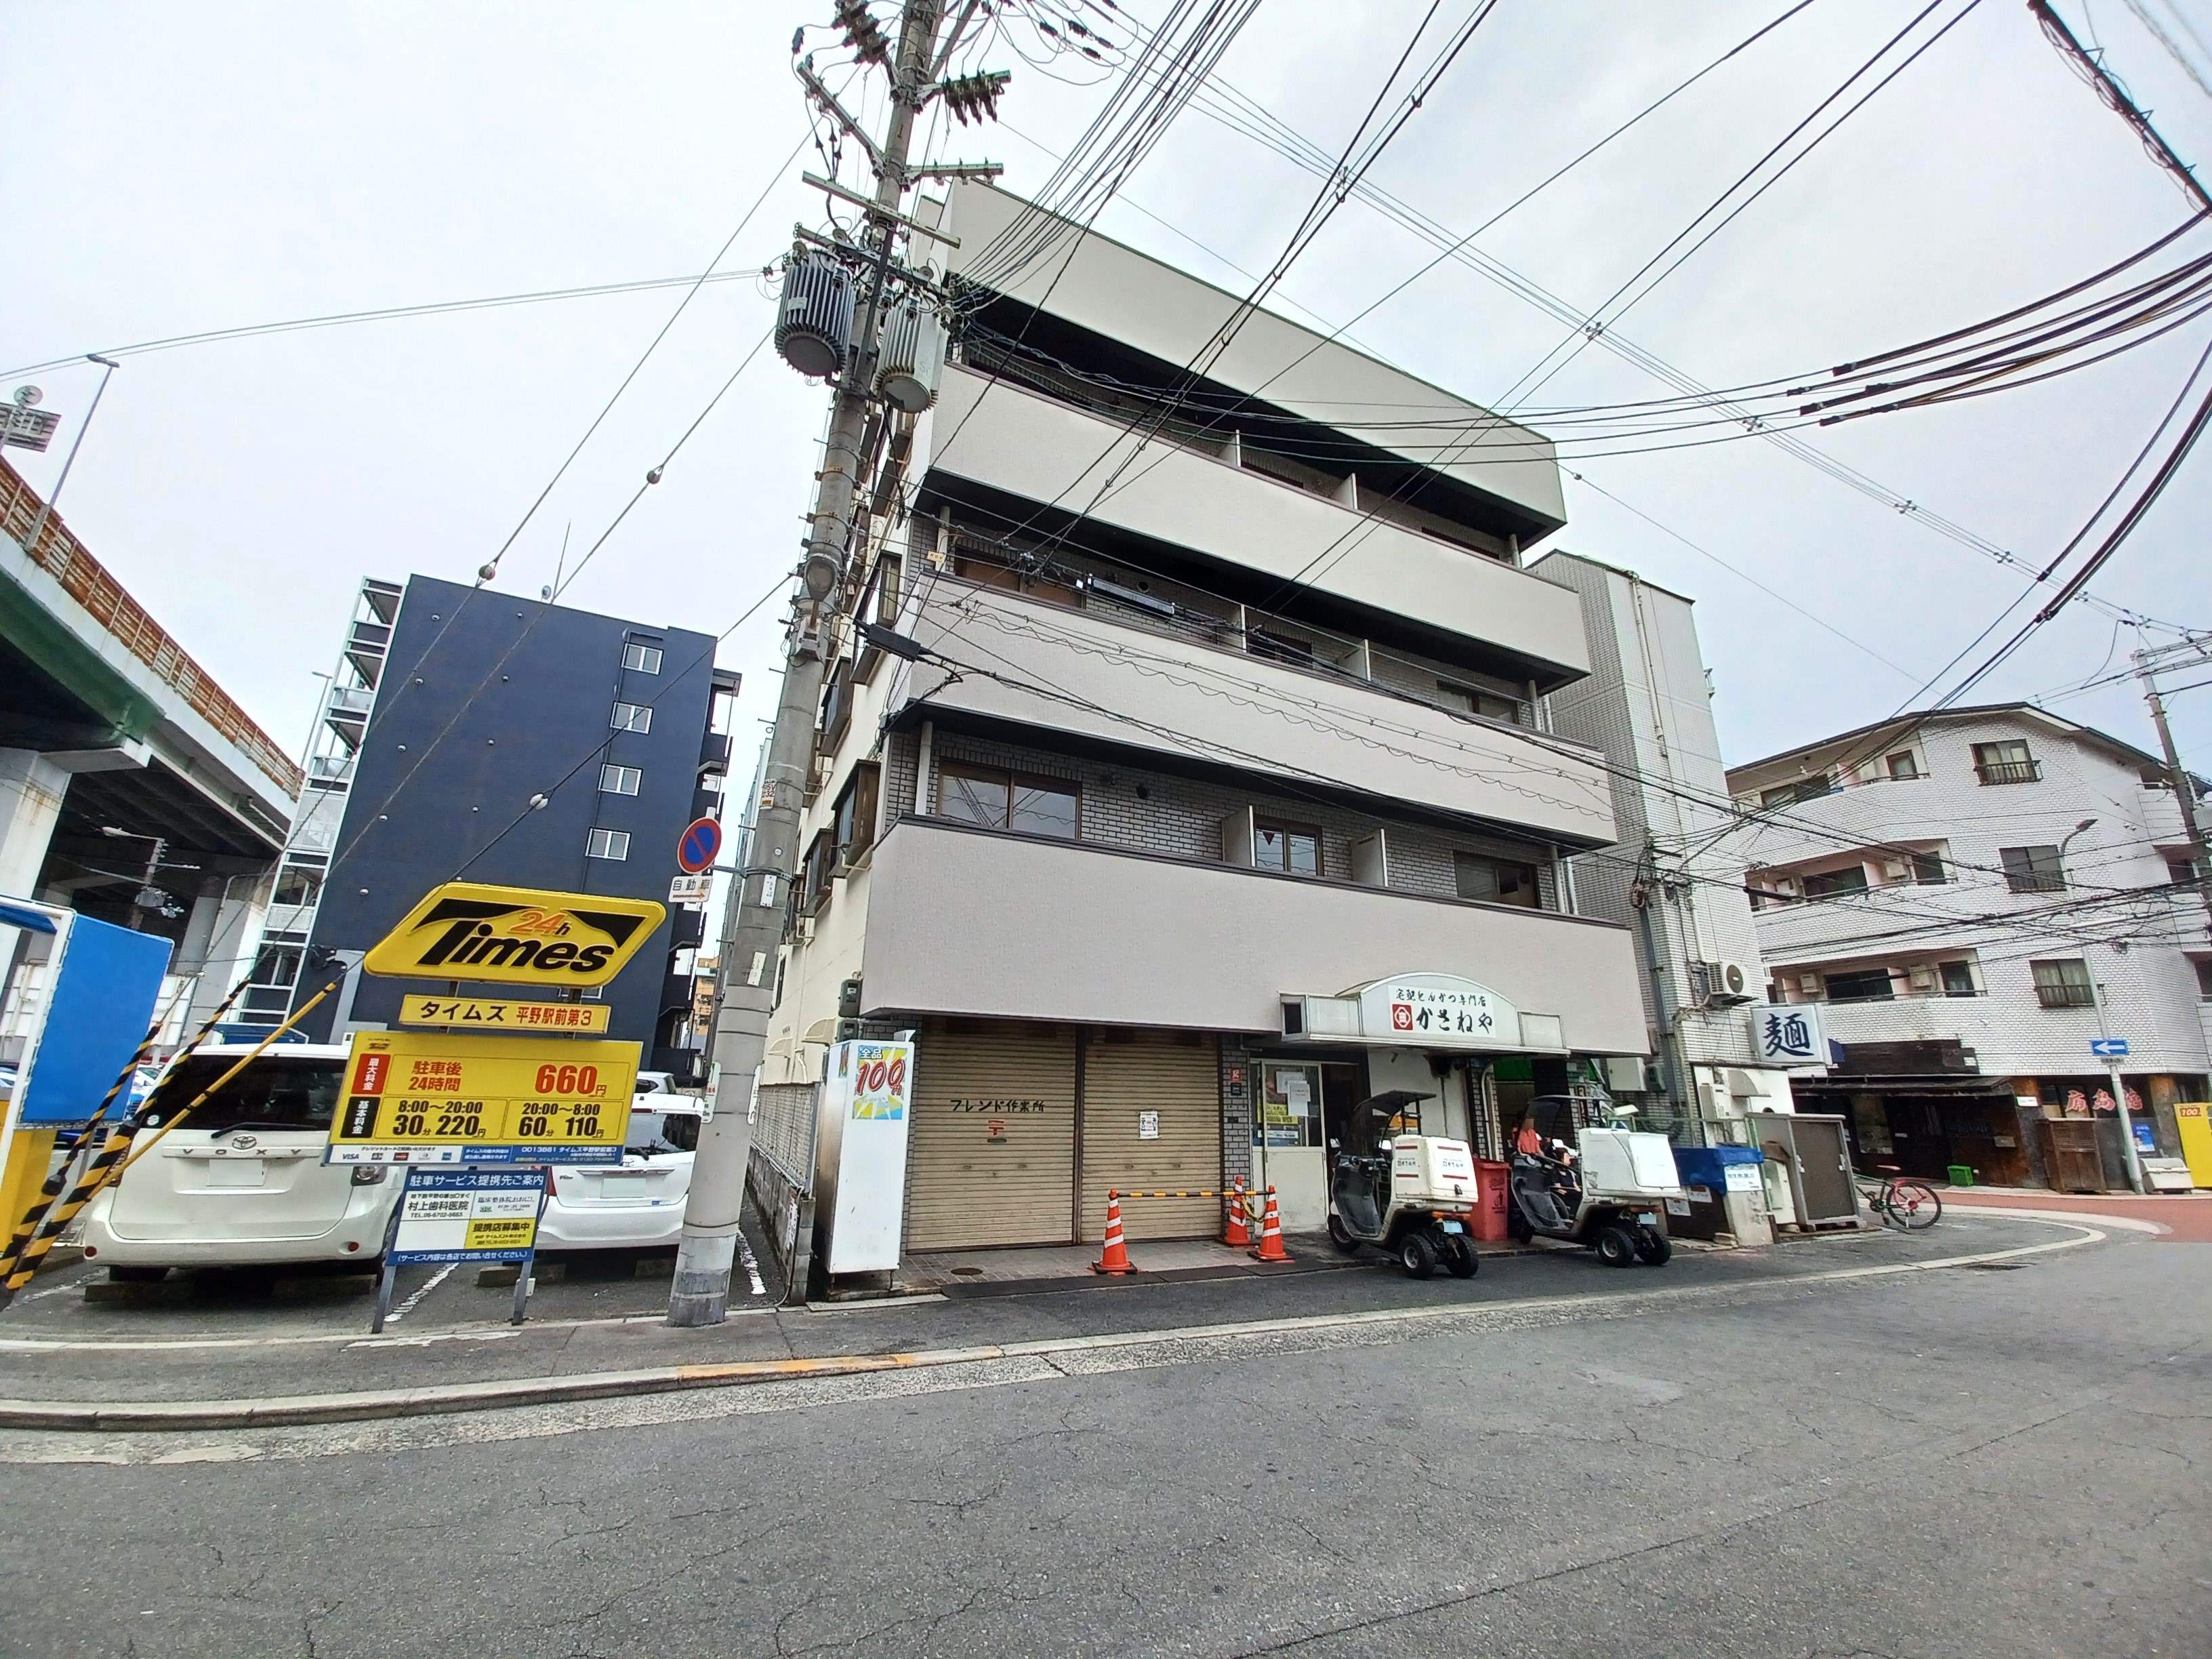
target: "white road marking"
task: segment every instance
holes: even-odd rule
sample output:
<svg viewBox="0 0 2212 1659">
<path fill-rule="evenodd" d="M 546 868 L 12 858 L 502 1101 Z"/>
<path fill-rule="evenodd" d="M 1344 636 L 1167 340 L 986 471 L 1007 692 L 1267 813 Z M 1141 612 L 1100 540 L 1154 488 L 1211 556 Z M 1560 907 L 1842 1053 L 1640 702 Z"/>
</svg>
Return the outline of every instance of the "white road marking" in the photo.
<svg viewBox="0 0 2212 1659">
<path fill-rule="evenodd" d="M 741 1229 L 736 1239 L 738 1253 L 750 1283 L 752 1295 L 756 1297 L 765 1296 L 766 1289 L 757 1262 Z"/>
<path fill-rule="evenodd" d="M 2044 1243 L 1938 1259 L 1716 1285 L 1665 1287 L 1643 1292 L 1526 1297 L 1507 1302 L 1382 1310 L 1001 1344 L 999 1358 L 958 1364 L 512 1408 L 442 1417 L 414 1417 L 320 1426 L 227 1431 L 122 1432 L 18 1431 L 0 1433 L 0 1465 L 147 1465 L 210 1462 L 261 1462 L 391 1453 L 459 1444 L 485 1444 L 813 1408 L 1200 1364 L 1249 1364 L 1265 1357 L 1402 1342 L 1432 1334 L 1503 1334 L 1801 1295 L 1814 1286 L 1864 1282 L 2075 1249 L 2109 1237 L 2072 1218 L 2063 1224 L 2074 1237 Z"/>
<path fill-rule="evenodd" d="M 386 1323 L 389 1324 L 399 1322 L 454 1272 L 458 1263 L 450 1262 L 441 1266 L 436 1273 L 389 1314 Z"/>
</svg>

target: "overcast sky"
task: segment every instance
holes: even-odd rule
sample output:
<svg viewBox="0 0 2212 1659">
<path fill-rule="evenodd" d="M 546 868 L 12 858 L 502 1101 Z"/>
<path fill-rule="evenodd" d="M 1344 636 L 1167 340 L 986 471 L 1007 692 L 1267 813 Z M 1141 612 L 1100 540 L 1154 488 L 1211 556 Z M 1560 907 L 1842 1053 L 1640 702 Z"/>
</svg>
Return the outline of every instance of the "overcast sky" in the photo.
<svg viewBox="0 0 2212 1659">
<path fill-rule="evenodd" d="M 0 154 L 9 239 L 0 368 L 176 334 L 298 316 L 696 272 L 775 174 L 783 179 L 723 267 L 758 269 L 821 207 L 781 163 L 806 127 L 789 68 L 793 27 L 828 18 L 821 4 L 16 4 L 0 70 L 11 137 Z M 359 578 L 422 572 L 465 581 L 497 549 L 676 302 L 670 290 L 320 330 L 131 357 L 116 375 L 62 502 L 64 516 L 143 603 L 283 742 L 298 746 Z M 1989 0 L 1632 313 L 1620 331 L 1714 386 L 1796 374 L 1977 320 L 2086 275 L 2182 222 L 2185 198 L 2051 49 L 2019 0 Z M 1816 612 L 1909 675 L 1838 638 L 1571 479 L 1563 546 L 1626 565 L 1696 599 L 1727 757 L 1735 762 L 1884 715 L 2021 590 L 2019 577 L 1758 441 L 1577 464 L 1595 484 Z M 1372 176 L 1455 232 L 1472 228 L 1668 86 L 1786 8 L 1785 0 L 1504 0 Z M 1486 234 L 1483 249 L 1582 306 L 1598 302 L 1917 10 L 1924 0 L 1825 0 Z M 2088 373 L 2024 392 L 1820 433 L 1822 448 L 2033 561 L 2062 545 L 2142 444 L 2206 341 L 2203 325 Z M 718 632 L 794 561 L 825 398 L 764 351 L 566 596 L 569 604 Z M 532 595 L 594 539 L 771 320 L 757 282 L 707 287 L 504 561 L 499 586 Z M 1314 189 L 1308 176 L 1196 112 L 1186 113 L 1098 223 L 1115 236 L 1227 285 L 1272 262 Z M 1427 0 L 1266 0 L 1222 73 L 1333 153 L 1344 142 Z M 1480 403 L 1498 398 L 1560 337 L 1560 326 L 1466 268 L 1445 264 L 1353 331 L 1368 348 Z M 2211 452 L 2201 453 L 2095 587 L 2114 601 L 2212 625 L 2203 538 Z M 1431 257 L 1428 246 L 1354 200 L 1294 269 L 1277 307 L 1341 322 Z M 2063 0 L 2187 158 L 2212 157 L 2212 103 L 2120 0 Z M 1104 91 L 1062 84 L 1001 52 L 1016 76 L 998 129 L 956 128 L 939 155 L 1004 161 L 1012 188 L 1036 189 L 1054 164 L 1018 132 L 1059 149 L 1091 119 Z M 2042 633 L 1978 697 L 2028 696 L 2124 663 L 2133 637 L 2078 606 Z M 1549 406 L 1657 397 L 1665 388 L 1596 349 L 1542 390 Z M 724 647 L 747 678 L 743 751 L 773 706 L 774 605 Z M 2141 697 L 2125 684 L 2054 705 L 2147 747 L 2154 742 Z M 2212 766 L 2212 692 L 2176 702 L 2184 750 Z M 99 371 L 78 367 L 39 374 L 50 408 L 80 414 Z M 59 471 L 62 443 L 9 456 L 41 489 Z"/>
</svg>

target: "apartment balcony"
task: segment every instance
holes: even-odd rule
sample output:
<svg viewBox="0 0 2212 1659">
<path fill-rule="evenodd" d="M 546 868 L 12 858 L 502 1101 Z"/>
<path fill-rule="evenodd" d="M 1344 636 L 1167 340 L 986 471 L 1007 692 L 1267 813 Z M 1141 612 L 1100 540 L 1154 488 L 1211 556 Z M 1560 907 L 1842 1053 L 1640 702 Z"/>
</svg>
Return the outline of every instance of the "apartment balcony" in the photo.
<svg viewBox="0 0 2212 1659">
<path fill-rule="evenodd" d="M 2018 761 L 1989 762 L 1978 763 L 1975 768 L 1978 782 L 1984 786 L 1999 786 L 2032 783 L 2040 781 L 2042 775 L 2040 762 L 2033 759 Z"/>
<path fill-rule="evenodd" d="M 1588 673 L 1589 665 L 1577 598 L 1570 591 L 1495 560 L 1391 523 L 1368 520 L 1351 507 L 1206 454 L 1156 439 L 1135 465 L 1123 469 L 1137 443 L 1118 423 L 959 368 L 949 368 L 933 422 L 944 446 L 929 460 L 932 476 L 963 479 L 1036 503 L 1053 503 L 1095 524 L 1183 549 L 1395 618 L 1403 617 L 1509 654 L 1519 676 L 1550 688 Z M 1119 472 L 1114 488 L 1094 504 L 1091 497 Z"/>
<path fill-rule="evenodd" d="M 1326 785 L 1591 848 L 1616 839 L 1608 778 L 1593 750 L 1398 698 L 1370 686 L 1121 624 L 1104 616 L 942 576 L 923 585 L 902 621 L 925 648 L 963 667 L 927 661 L 915 665 L 891 707 L 968 715 L 1305 783 Z"/>
<path fill-rule="evenodd" d="M 1085 843 L 988 831 L 912 817 L 895 823 L 874 848 L 862 972 L 868 1009 L 1225 1030 L 1280 1031 L 1284 996 L 1333 995 L 1367 981 L 1418 970 L 1455 974 L 1480 981 L 1528 1014 L 1556 1015 L 1566 1048 L 1574 1053 L 1638 1054 L 1648 1048 L 1633 943 L 1626 928 L 1582 918 L 1146 855 Z"/>
</svg>

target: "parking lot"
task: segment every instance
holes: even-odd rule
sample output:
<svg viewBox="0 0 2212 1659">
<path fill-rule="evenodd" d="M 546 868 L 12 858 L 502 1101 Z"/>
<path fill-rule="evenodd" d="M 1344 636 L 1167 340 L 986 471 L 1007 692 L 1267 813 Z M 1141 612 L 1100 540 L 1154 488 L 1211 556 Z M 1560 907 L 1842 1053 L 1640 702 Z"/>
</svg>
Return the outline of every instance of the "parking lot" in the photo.
<svg viewBox="0 0 2212 1659">
<path fill-rule="evenodd" d="M 114 1285 L 99 1263 L 77 1261 L 43 1273 L 0 1318 L 0 1339 L 215 1339 L 366 1334 L 374 1311 L 377 1280 L 372 1275 L 314 1267 L 175 1270 L 157 1285 Z M 620 1318 L 665 1313 L 675 1252 L 612 1249 L 541 1254 L 527 1314 L 532 1323 Z M 474 1264 L 398 1268 L 387 1334 L 505 1323 L 512 1311 L 513 1282 Z M 732 1280 L 731 1307 L 771 1305 L 781 1297 L 781 1281 L 748 1213 L 744 1252 Z"/>
</svg>

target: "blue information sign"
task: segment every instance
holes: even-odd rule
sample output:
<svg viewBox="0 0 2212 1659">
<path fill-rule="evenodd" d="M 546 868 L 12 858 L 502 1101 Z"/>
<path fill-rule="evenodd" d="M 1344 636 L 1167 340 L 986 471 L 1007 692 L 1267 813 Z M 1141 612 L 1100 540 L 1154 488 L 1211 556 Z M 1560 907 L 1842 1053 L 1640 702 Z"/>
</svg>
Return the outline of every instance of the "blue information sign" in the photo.
<svg viewBox="0 0 2212 1659">
<path fill-rule="evenodd" d="M 2092 1055 L 2101 1058 L 2126 1058 L 2130 1053 L 2130 1043 L 2127 1038 L 2101 1038 L 2091 1040 L 2089 1046 Z"/>
<path fill-rule="evenodd" d="M 546 1197 L 546 1174 L 538 1170 L 409 1167 L 386 1262 L 390 1266 L 465 1261 L 526 1263 L 534 1254 L 537 1230 Z"/>
</svg>

